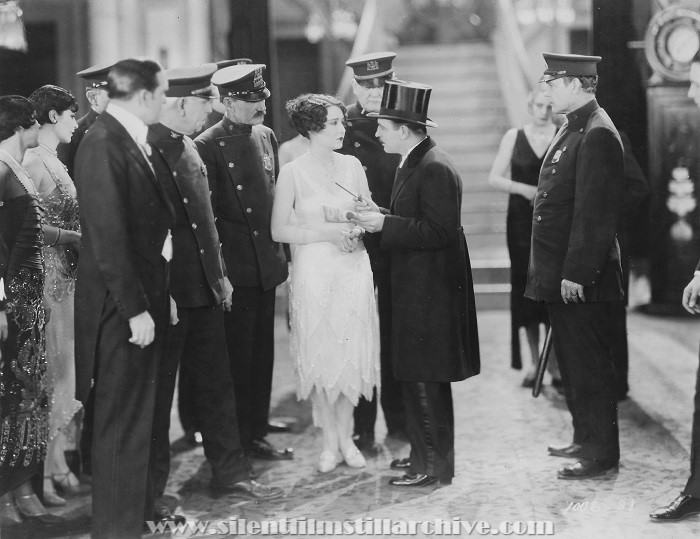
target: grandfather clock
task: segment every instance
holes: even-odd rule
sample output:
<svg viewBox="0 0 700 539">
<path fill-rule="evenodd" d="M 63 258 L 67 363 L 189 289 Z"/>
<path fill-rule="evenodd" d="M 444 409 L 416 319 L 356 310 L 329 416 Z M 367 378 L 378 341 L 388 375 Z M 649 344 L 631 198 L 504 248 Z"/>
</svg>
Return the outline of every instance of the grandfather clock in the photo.
<svg viewBox="0 0 700 539">
<path fill-rule="evenodd" d="M 652 303 L 647 308 L 648 312 L 673 314 L 683 312 L 681 305 L 682 290 L 692 278 L 694 269 L 700 257 L 700 215 L 698 204 L 700 193 L 700 112 L 694 102 L 687 98 L 690 63 L 700 49 L 700 11 L 685 2 L 666 5 L 652 16 L 645 37 L 645 56 L 654 73 L 647 83 L 649 178 L 652 192 L 650 252 L 652 295 Z"/>
</svg>

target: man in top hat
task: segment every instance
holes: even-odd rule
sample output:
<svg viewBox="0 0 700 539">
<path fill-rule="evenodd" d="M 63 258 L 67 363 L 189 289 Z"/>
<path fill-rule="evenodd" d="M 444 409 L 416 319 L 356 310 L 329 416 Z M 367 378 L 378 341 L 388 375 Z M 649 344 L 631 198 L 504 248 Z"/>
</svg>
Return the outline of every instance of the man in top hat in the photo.
<svg viewBox="0 0 700 539">
<path fill-rule="evenodd" d="M 160 64 L 150 60 L 127 59 L 119 62 L 110 70 L 107 88 L 111 102 L 86 134 L 76 154 L 75 171 L 82 232 L 82 245 L 77 273 L 75 299 L 76 395 L 84 404 L 90 392 L 94 394 L 94 409 L 92 455 L 93 489 L 93 537 L 120 538 L 140 537 L 149 503 L 149 460 L 158 368 L 168 325 L 168 267 L 172 254 L 171 230 L 174 222 L 173 208 L 148 159 L 150 148 L 147 143 L 148 125 L 157 123 L 168 85 Z"/>
<path fill-rule="evenodd" d="M 90 110 L 78 120 L 78 127 L 73 134 L 70 143 L 60 143 L 57 149 L 59 159 L 66 165 L 69 174 L 74 181 L 74 161 L 78 146 L 89 128 L 106 108 L 109 102 L 109 98 L 107 90 L 107 76 L 114 63 L 101 63 L 78 72 L 76 75 L 84 80 L 86 85 L 86 97 L 90 105 Z"/>
<path fill-rule="evenodd" d="M 272 130 L 262 125 L 266 110 L 265 101 L 270 95 L 263 78 L 264 64 L 246 64 L 227 67 L 216 72 L 211 80 L 218 88 L 221 101 L 226 108 L 226 115 L 221 121 L 200 135 L 194 142 L 207 168 L 212 204 L 229 279 L 234 287 L 231 311 L 224 314 L 228 352 L 235 389 L 241 440 L 244 448 L 251 457 L 266 459 L 292 459 L 292 449 L 274 449 L 266 439 L 270 401 L 274 355 L 274 334 L 275 288 L 287 278 L 287 264 L 281 245 L 271 239 L 270 225 L 275 183 L 278 171 L 277 141 Z"/>
<path fill-rule="evenodd" d="M 700 368 L 697 375 L 692 432 L 690 463 L 690 476 L 683 490 L 671 503 L 652 512 L 649 517 L 655 522 L 672 522 L 681 520 L 693 515 L 700 514 Z M 684 290 L 682 300 L 683 307 L 692 314 L 700 314 L 700 261 L 694 271 L 694 276 Z M 691 63 L 689 78 L 690 84 L 687 96 L 694 101 L 696 106 L 700 107 L 700 56 L 696 56 Z"/>
<path fill-rule="evenodd" d="M 378 52 L 352 58 L 345 63 L 353 69 L 352 89 L 358 101 L 348 109 L 346 133 L 340 153 L 357 157 L 365 170 L 372 198 L 379 207 L 389 207 L 392 187 L 400 155 L 387 153 L 375 135 L 377 128 L 377 119 L 367 114 L 379 112 L 384 82 L 394 78 L 393 61 L 397 54 L 391 52 Z M 405 439 L 406 424 L 401 385 L 394 377 L 391 368 L 391 285 L 389 252 L 381 249 L 379 244 L 380 234 L 365 237 L 365 243 L 369 256 L 378 296 L 378 307 L 380 323 L 381 357 L 381 403 L 389 436 Z M 354 412 L 354 426 L 355 442 L 359 449 L 370 452 L 376 448 L 374 431 L 377 412 L 377 396 L 370 401 L 361 398 Z"/>
<path fill-rule="evenodd" d="M 194 67 L 175 68 L 165 72 L 169 86 L 159 124 L 149 126 L 148 143 L 154 148 L 152 163 L 175 211 L 175 224 L 172 232 L 174 253 L 170 271 L 170 294 L 176 305 L 176 318 L 168 330 L 166 354 L 162 356 L 159 371 L 154 421 L 151 470 L 154 474 L 154 497 L 163 497 L 169 472 L 170 454 L 169 433 L 171 409 L 178 365 L 191 384 L 194 415 L 201 430 L 205 454 L 212 468 L 211 487 L 217 493 L 224 492 L 251 499 L 269 498 L 281 495 L 281 491 L 251 481 L 249 462 L 241 446 L 235 402 L 235 391 L 230 372 L 224 327 L 223 312 L 231 309 L 232 286 L 227 278 L 210 198 L 206 170 L 192 140 L 187 136 L 198 128 L 211 110 L 211 99 L 216 96 L 210 80 L 217 66 L 212 63 Z M 156 506 L 156 513 L 162 519 L 170 514 L 166 505 Z"/>
<path fill-rule="evenodd" d="M 618 469 L 619 449 L 615 379 L 612 353 L 616 304 L 623 298 L 620 249 L 616 236 L 623 203 L 625 176 L 623 148 L 617 129 L 595 98 L 599 57 L 543 53 L 548 68 L 541 79 L 554 113 L 566 114 L 566 120 L 545 156 L 534 201 L 532 243 L 525 296 L 546 303 L 553 333 L 553 342 L 574 427 L 573 442 L 567 445 L 548 447 L 551 455 L 580 459 L 576 463 L 558 470 L 560 479 L 584 479 L 597 476 L 609 476 Z"/>
<path fill-rule="evenodd" d="M 406 472 L 403 476 L 390 479 L 392 485 L 408 487 L 450 483 L 454 475 L 454 426 L 451 382 L 460 381 L 479 373 L 480 361 L 475 304 L 467 244 L 460 224 L 462 189 L 461 179 L 450 157 L 428 136 L 426 127 L 437 126 L 427 116 L 431 87 L 419 84 L 393 80 L 385 82 L 378 118 L 377 136 L 387 153 L 399 154 L 401 158 L 387 210 L 372 203 L 358 203 L 358 223 L 369 232 L 381 232 L 380 247 L 391 252 L 391 273 L 392 311 L 403 315 L 392 317 L 391 354 L 394 377 L 402 383 L 406 417 L 406 428 L 411 447 L 410 457 L 393 461 L 390 467 Z"/>
</svg>

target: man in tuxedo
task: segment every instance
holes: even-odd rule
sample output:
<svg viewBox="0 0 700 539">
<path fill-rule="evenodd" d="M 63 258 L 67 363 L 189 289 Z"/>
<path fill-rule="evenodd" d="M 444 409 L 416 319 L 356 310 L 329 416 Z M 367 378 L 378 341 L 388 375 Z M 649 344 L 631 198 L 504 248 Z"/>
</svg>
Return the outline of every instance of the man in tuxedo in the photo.
<svg viewBox="0 0 700 539">
<path fill-rule="evenodd" d="M 573 465 L 563 467 L 558 472 L 558 479 L 579 480 L 600 476 L 610 478 L 617 471 L 619 458 L 619 439 L 613 351 L 615 336 L 616 311 L 623 297 L 621 259 L 617 233 L 623 205 L 625 178 L 623 147 L 617 130 L 606 112 L 597 104 L 595 93 L 598 80 L 596 67 L 601 57 L 543 53 L 547 68 L 541 80 L 554 113 L 566 115 L 566 120 L 547 152 L 540 173 L 533 214 L 532 243 L 525 297 L 546 303 L 552 329 L 553 342 L 574 430 L 572 443 L 548 448 L 550 455 L 578 459 Z"/>
<path fill-rule="evenodd" d="M 649 515 L 653 522 L 672 522 L 681 520 L 693 515 L 700 515 L 700 368 L 697 375 L 692 432 L 690 463 L 691 473 L 683 491 L 669 504 L 654 511 Z M 682 300 L 683 307 L 692 314 L 700 314 L 700 261 L 694 271 L 694 276 L 684 290 Z M 691 64 L 688 95 L 700 109 L 700 56 L 696 56 Z"/>
<path fill-rule="evenodd" d="M 451 159 L 427 134 L 427 127 L 437 127 L 427 116 L 431 87 L 419 84 L 393 80 L 385 82 L 380 110 L 374 115 L 378 120 L 377 136 L 386 152 L 402 155 L 392 190 L 389 210 L 381 208 L 370 202 L 358 202 L 358 223 L 369 232 L 381 232 L 380 247 L 390 251 L 391 269 L 392 312 L 402 314 L 392 318 L 391 345 L 393 375 L 402 382 L 408 436 L 411 446 L 410 457 L 393 461 L 390 467 L 407 473 L 389 481 L 393 486 L 418 487 L 437 483 L 450 484 L 454 475 L 454 422 L 451 383 L 479 374 L 480 360 L 475 303 L 467 245 L 460 222 L 461 212 L 462 183 Z"/>
<path fill-rule="evenodd" d="M 176 221 L 173 230 L 174 254 L 170 269 L 170 293 L 176 304 L 177 320 L 168 330 L 167 349 L 160 362 L 153 432 L 152 463 L 151 470 L 154 474 L 154 494 L 157 499 L 163 495 L 169 473 L 170 455 L 169 432 L 172 403 L 178 365 L 191 384 L 194 414 L 201 430 L 205 455 L 212 468 L 211 489 L 218 494 L 226 493 L 249 499 L 268 499 L 282 494 L 281 489 L 268 487 L 250 479 L 250 466 L 241 444 L 236 411 L 234 385 L 231 377 L 225 338 L 223 312 L 230 311 L 233 289 L 226 274 L 210 199 L 206 170 L 193 142 L 187 135 L 193 133 L 205 120 L 211 109 L 210 101 L 214 94 L 210 78 L 217 69 L 214 63 L 193 67 L 174 68 L 166 71 L 169 86 L 159 124 L 150 125 L 148 140 L 153 149 L 152 163 L 174 209 Z M 168 506 L 159 503 L 155 509 L 163 517 L 169 515 Z"/>
<path fill-rule="evenodd" d="M 86 85 L 86 97 L 90 105 L 90 110 L 78 120 L 78 127 L 74 132 L 70 142 L 59 144 L 57 148 L 58 157 L 66 166 L 70 176 L 75 180 L 74 171 L 74 163 L 77 150 L 85 134 L 89 128 L 106 108 L 109 102 L 109 98 L 107 90 L 107 76 L 114 63 L 101 63 L 79 71 L 76 75 L 84 80 Z"/>
<path fill-rule="evenodd" d="M 226 113 L 222 120 L 196 138 L 195 143 L 207 170 L 213 208 L 228 276 L 234 288 L 231 311 L 224 314 L 227 344 L 236 395 L 236 402 L 242 444 L 250 457 L 271 460 L 292 458 L 292 449 L 275 449 L 266 439 L 268 425 L 274 356 L 274 328 L 275 288 L 287 278 L 287 264 L 281 245 L 271 239 L 270 224 L 275 184 L 278 171 L 277 142 L 273 131 L 262 124 L 266 112 L 265 101 L 270 95 L 262 75 L 265 64 L 242 64 L 227 67 L 216 72 L 211 80 L 218 88 Z"/>
<path fill-rule="evenodd" d="M 368 115 L 379 111 L 384 82 L 394 78 L 393 60 L 397 55 L 392 52 L 372 53 L 349 59 L 345 64 L 353 69 L 354 76 L 352 86 L 357 102 L 347 111 L 347 129 L 340 153 L 357 157 L 365 171 L 373 201 L 380 207 L 389 207 L 394 178 L 400 158 L 397 154 L 387 153 L 375 135 L 377 128 L 377 119 Z M 388 436 L 406 440 L 406 423 L 401 384 L 393 375 L 391 365 L 391 292 L 390 253 L 380 248 L 381 233 L 365 237 L 365 244 L 370 260 L 375 286 L 377 290 L 381 349 L 381 404 L 387 426 Z M 377 396 L 370 401 L 361 397 L 354 413 L 354 437 L 357 447 L 364 451 L 375 452 L 375 425 L 377 413 Z"/>
<path fill-rule="evenodd" d="M 75 316 L 77 397 L 84 403 L 93 385 L 95 407 L 92 450 L 93 494 L 93 536 L 111 538 L 140 537 L 144 521 L 153 518 L 152 497 L 148 494 L 149 458 L 158 366 L 168 325 L 168 264 L 172 256 L 171 231 L 174 219 L 173 208 L 148 159 L 151 150 L 147 142 L 148 125 L 158 121 L 168 84 L 160 65 L 152 60 L 125 59 L 117 63 L 109 72 L 107 88 L 111 103 L 85 136 L 76 156 L 75 166 L 83 241 L 77 275 Z"/>
</svg>

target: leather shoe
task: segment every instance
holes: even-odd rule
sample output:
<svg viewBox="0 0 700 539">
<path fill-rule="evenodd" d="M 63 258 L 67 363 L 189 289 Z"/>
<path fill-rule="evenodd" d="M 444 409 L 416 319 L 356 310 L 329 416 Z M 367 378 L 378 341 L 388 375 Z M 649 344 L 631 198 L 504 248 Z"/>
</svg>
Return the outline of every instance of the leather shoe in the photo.
<svg viewBox="0 0 700 539">
<path fill-rule="evenodd" d="M 227 495 L 231 495 L 242 498 L 252 500 L 268 500 L 280 497 L 284 494 L 283 490 L 279 487 L 275 487 L 259 483 L 255 480 L 247 479 L 231 485 L 212 485 L 211 488 L 215 496 Z"/>
<path fill-rule="evenodd" d="M 375 439 L 373 435 L 365 434 L 355 434 L 353 437 L 353 441 L 355 445 L 360 451 L 369 456 L 376 456 L 379 452 L 379 448 L 375 442 Z"/>
<path fill-rule="evenodd" d="M 568 458 L 581 458 L 581 444 L 572 443 L 567 445 L 559 445 L 557 446 L 553 445 L 548 447 L 548 451 L 550 456 L 554 456 Z"/>
<path fill-rule="evenodd" d="M 269 420 L 268 422 L 267 431 L 270 433 L 284 433 L 291 432 L 291 428 L 289 424 L 282 421 L 274 420 Z"/>
<path fill-rule="evenodd" d="M 400 477 L 389 479 L 389 484 L 394 486 L 417 487 L 427 486 L 438 483 L 441 484 L 451 484 L 451 480 L 440 481 L 437 477 L 418 473 L 408 473 Z"/>
<path fill-rule="evenodd" d="M 258 439 L 252 441 L 247 454 L 252 458 L 266 460 L 289 460 L 293 458 L 293 449 L 291 448 L 275 449 L 266 439 Z"/>
<path fill-rule="evenodd" d="M 390 468 L 396 470 L 406 470 L 410 469 L 410 458 L 402 458 L 400 459 L 395 459 L 391 461 Z"/>
<path fill-rule="evenodd" d="M 168 522 L 172 522 L 176 526 L 186 524 L 186 518 L 181 515 L 171 513 L 170 509 L 165 505 L 156 505 L 154 509 L 153 523 L 156 525 L 161 524 L 167 525 Z M 144 530 L 151 531 L 147 523 L 144 523 Z"/>
<path fill-rule="evenodd" d="M 610 473 L 614 473 L 618 471 L 618 461 L 596 460 L 582 458 L 574 464 L 560 469 L 557 473 L 559 479 L 574 480 L 588 479 L 605 475 Z"/>
<path fill-rule="evenodd" d="M 680 493 L 675 500 L 668 505 L 660 508 L 654 511 L 649 515 L 652 521 L 657 522 L 670 522 L 682 520 L 692 515 L 700 514 L 700 499 Z"/>
</svg>

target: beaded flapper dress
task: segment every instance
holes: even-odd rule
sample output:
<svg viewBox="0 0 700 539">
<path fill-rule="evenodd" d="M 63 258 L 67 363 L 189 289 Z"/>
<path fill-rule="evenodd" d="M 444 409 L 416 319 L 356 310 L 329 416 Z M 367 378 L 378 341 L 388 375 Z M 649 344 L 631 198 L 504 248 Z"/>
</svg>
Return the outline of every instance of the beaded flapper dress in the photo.
<svg viewBox="0 0 700 539">
<path fill-rule="evenodd" d="M 324 393 L 332 403 L 342 394 L 356 405 L 361 395 L 370 400 L 380 380 L 379 359 L 379 327 L 373 280 L 368 255 L 362 243 L 354 252 L 344 253 L 334 244 L 326 241 L 293 246 L 293 265 L 290 279 L 291 329 L 290 344 L 298 378 L 298 397 L 305 400 L 314 389 Z M 339 216 L 355 209 L 353 197 L 335 185 L 336 181 L 353 193 L 370 196 L 360 163 L 355 158 L 336 154 L 331 168 L 320 174 L 319 163 L 308 153 L 283 167 L 280 176 L 292 175 L 295 189 L 294 208 L 295 225 L 288 225 L 302 234 L 304 230 L 326 226 L 323 206 L 339 210 Z M 293 240 L 293 229 L 288 237 Z"/>
<path fill-rule="evenodd" d="M 51 313 L 45 329 L 47 373 L 47 383 L 50 405 L 49 423 L 50 427 L 50 438 L 54 438 L 60 429 L 66 426 L 81 407 L 80 402 L 75 399 L 74 313 L 74 298 L 78 251 L 71 245 L 44 246 L 45 278 L 44 296 Z M 79 215 L 75 187 L 65 167 L 59 160 L 54 151 L 41 145 L 27 151 L 24 162 L 29 167 L 29 161 L 37 161 L 32 169 L 32 179 L 41 186 L 37 195 L 44 210 L 44 219 L 46 224 L 65 230 L 79 231 Z M 47 181 L 39 182 L 34 176 L 35 170 L 41 170 Z"/>
<path fill-rule="evenodd" d="M 27 481 L 38 472 L 45 457 L 48 435 L 48 403 L 46 381 L 45 343 L 44 336 L 45 313 L 43 302 L 44 284 L 42 216 L 42 210 L 28 175 L 16 162 L 11 163 L 5 153 L 0 151 L 0 160 L 11 168 L 0 165 L 0 264 L 6 297 L 2 308 L 7 312 L 8 338 L 0 344 L 1 357 L 0 362 L 0 494 L 4 494 Z"/>
</svg>

